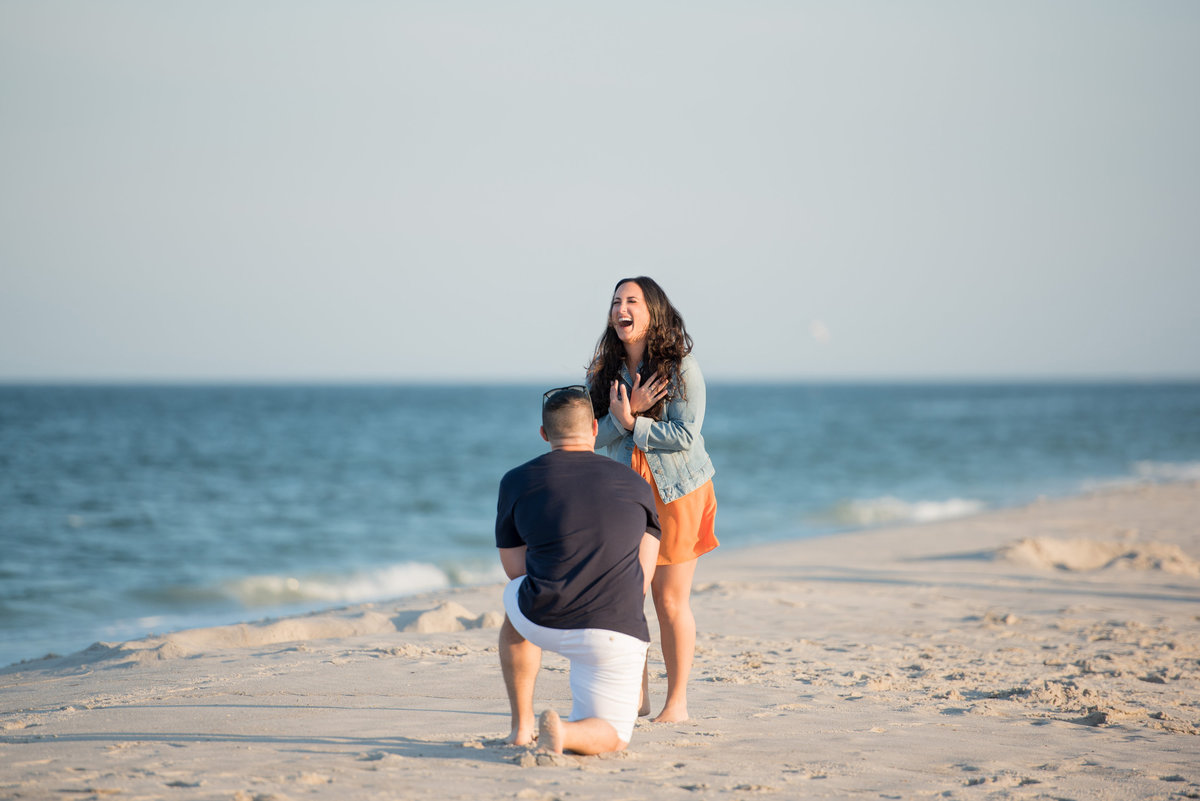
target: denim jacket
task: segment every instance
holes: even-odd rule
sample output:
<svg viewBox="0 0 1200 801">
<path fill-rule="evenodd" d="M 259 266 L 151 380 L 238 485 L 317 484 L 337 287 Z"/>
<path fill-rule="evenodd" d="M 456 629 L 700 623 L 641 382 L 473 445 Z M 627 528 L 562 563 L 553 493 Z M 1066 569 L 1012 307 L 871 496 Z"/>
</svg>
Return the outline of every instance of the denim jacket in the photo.
<svg viewBox="0 0 1200 801">
<path fill-rule="evenodd" d="M 633 432 L 628 431 L 609 413 L 598 421 L 597 449 L 604 447 L 608 456 L 626 464 L 631 464 L 634 444 L 643 451 L 663 502 L 671 503 L 705 484 L 716 472 L 705 449 L 701 432 L 706 400 L 705 384 L 696 360 L 689 354 L 683 358 L 680 367 L 680 380 L 686 390 L 686 399 L 677 384 L 671 388 L 671 399 L 666 405 L 663 421 L 637 416 Z M 627 392 L 631 391 L 632 379 L 626 367 L 622 366 L 620 379 L 625 385 Z"/>
</svg>

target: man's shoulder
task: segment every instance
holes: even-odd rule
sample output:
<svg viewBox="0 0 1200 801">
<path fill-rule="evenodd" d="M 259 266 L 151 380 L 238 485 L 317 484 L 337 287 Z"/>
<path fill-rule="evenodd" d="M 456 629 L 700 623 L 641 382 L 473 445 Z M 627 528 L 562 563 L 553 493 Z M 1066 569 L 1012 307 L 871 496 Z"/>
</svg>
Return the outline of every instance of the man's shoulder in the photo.
<svg viewBox="0 0 1200 801">
<path fill-rule="evenodd" d="M 615 486 L 622 486 L 626 487 L 642 500 L 649 499 L 652 505 L 653 492 L 646 480 L 628 465 L 610 458 L 596 454 L 599 460 L 595 467 L 598 475 Z"/>
<path fill-rule="evenodd" d="M 542 454 L 512 468 L 505 473 L 501 480 L 501 485 L 521 480 L 525 476 L 531 472 L 544 468 L 548 458 L 552 452 Z"/>
<path fill-rule="evenodd" d="M 591 480 L 599 480 L 628 484 L 635 487 L 643 487 L 649 492 L 649 485 L 629 465 L 592 451 L 549 451 L 509 470 L 501 480 L 502 485 L 525 482 L 540 473 L 553 472 L 562 475 L 572 475 L 577 478 L 586 477 Z"/>
<path fill-rule="evenodd" d="M 614 480 L 627 481 L 632 479 L 640 482 L 644 484 L 644 481 L 629 465 L 611 458 L 597 454 L 597 460 L 595 464 L 595 469 L 606 474 Z"/>
</svg>

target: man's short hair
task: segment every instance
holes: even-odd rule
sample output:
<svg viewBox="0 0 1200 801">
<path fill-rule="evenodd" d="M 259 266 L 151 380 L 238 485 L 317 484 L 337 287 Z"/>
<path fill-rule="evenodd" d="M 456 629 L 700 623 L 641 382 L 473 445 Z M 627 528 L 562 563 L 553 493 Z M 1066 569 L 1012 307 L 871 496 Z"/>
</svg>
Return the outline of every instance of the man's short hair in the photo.
<svg viewBox="0 0 1200 801">
<path fill-rule="evenodd" d="M 544 394 L 542 410 L 542 424 L 549 439 L 561 439 L 572 434 L 589 434 L 594 417 L 594 413 L 590 396 L 586 387 L 576 386 L 555 389 Z"/>
</svg>

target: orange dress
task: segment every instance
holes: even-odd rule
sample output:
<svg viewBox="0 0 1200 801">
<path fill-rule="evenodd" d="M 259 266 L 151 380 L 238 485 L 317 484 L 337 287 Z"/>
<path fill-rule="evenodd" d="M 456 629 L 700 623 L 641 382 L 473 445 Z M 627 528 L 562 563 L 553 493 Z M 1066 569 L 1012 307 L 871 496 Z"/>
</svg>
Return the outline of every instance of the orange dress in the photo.
<svg viewBox="0 0 1200 801">
<path fill-rule="evenodd" d="M 717 504 L 712 480 L 683 497 L 668 504 L 663 503 L 653 476 L 643 452 L 636 446 L 633 450 L 631 467 L 649 483 L 652 488 L 662 533 L 657 565 L 668 565 L 688 562 L 718 547 L 719 543 L 715 535 L 715 520 Z"/>
</svg>

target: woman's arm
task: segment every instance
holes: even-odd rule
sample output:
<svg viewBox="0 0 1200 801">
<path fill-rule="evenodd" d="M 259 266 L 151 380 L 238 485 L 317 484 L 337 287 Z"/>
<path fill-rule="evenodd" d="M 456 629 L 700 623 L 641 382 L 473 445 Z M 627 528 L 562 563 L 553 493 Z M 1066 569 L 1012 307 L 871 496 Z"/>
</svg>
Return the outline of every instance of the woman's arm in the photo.
<svg viewBox="0 0 1200 801">
<path fill-rule="evenodd" d="M 633 433 L 634 443 L 643 451 L 655 450 L 674 451 L 687 450 L 700 432 L 705 412 L 706 392 L 703 376 L 694 358 L 687 356 L 681 365 L 680 382 L 684 391 L 667 404 L 664 420 L 658 421 L 645 417 L 636 418 Z"/>
<path fill-rule="evenodd" d="M 598 430 L 595 445 L 597 450 L 603 448 L 620 439 L 628 433 L 615 419 L 610 412 L 598 420 Z"/>
</svg>

